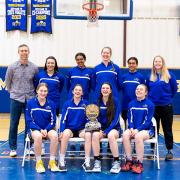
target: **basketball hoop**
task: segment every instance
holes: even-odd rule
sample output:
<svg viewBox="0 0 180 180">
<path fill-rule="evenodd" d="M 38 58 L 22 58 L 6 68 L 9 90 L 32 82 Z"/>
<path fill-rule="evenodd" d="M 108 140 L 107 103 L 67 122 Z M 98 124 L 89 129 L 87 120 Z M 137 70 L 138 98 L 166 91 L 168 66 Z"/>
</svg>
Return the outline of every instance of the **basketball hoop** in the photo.
<svg viewBox="0 0 180 180">
<path fill-rule="evenodd" d="M 86 4 L 85 2 L 82 6 L 82 9 L 86 11 L 87 11 L 87 19 L 90 23 L 97 22 L 99 18 L 98 12 L 103 10 L 104 9 L 104 5 L 102 3 L 94 2 L 87 2 Z"/>
</svg>

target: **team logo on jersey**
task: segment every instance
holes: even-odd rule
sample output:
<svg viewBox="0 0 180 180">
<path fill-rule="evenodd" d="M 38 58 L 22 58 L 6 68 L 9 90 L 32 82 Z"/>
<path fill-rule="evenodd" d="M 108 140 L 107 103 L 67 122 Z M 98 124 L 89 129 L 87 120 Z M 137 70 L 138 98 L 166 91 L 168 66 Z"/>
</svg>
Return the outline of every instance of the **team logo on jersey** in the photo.
<svg viewBox="0 0 180 180">
<path fill-rule="evenodd" d="M 147 108 L 148 106 L 149 105 L 145 104 L 144 103 L 143 108 Z"/>
<path fill-rule="evenodd" d="M 83 104 L 80 106 L 86 109 L 86 104 Z"/>
<path fill-rule="evenodd" d="M 51 108 L 49 105 L 47 106 L 46 107 L 47 110 L 51 110 Z"/>
<path fill-rule="evenodd" d="M 139 78 L 135 78 L 134 80 L 138 82 L 139 82 Z"/>
<path fill-rule="evenodd" d="M 58 80 L 59 79 L 58 76 L 55 76 L 54 79 Z"/>
</svg>

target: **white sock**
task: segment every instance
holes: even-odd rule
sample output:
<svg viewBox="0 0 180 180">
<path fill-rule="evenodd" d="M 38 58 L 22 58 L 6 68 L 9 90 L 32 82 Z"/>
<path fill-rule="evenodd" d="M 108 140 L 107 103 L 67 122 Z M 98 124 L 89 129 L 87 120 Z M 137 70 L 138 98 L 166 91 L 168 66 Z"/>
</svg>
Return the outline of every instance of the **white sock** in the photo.
<svg viewBox="0 0 180 180">
<path fill-rule="evenodd" d="M 45 144 L 43 142 L 41 147 L 43 148 L 41 149 L 45 148 Z"/>
<path fill-rule="evenodd" d="M 50 156 L 50 160 L 55 160 L 55 156 Z"/>
<path fill-rule="evenodd" d="M 90 161 L 90 157 L 85 157 L 85 162 L 89 163 Z"/>
<path fill-rule="evenodd" d="M 64 154 L 60 154 L 60 161 L 64 161 L 65 157 L 65 155 Z"/>
<path fill-rule="evenodd" d="M 41 156 L 36 156 L 36 161 L 37 161 L 41 160 Z"/>
<path fill-rule="evenodd" d="M 132 156 L 126 156 L 126 159 L 132 161 Z"/>
</svg>

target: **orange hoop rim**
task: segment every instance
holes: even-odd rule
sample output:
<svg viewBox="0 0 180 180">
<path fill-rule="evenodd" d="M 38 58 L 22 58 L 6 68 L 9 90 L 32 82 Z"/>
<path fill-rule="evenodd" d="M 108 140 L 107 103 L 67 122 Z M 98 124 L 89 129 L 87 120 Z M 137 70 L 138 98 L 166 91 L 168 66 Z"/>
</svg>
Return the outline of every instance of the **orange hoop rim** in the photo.
<svg viewBox="0 0 180 180">
<path fill-rule="evenodd" d="M 95 12 L 100 11 L 104 9 L 104 5 L 102 3 L 94 2 L 87 2 L 89 3 L 84 3 L 82 6 L 83 10 L 90 11 L 88 12 L 92 11 Z M 96 8 L 92 8 L 92 9 L 88 7 L 85 7 L 88 5 L 97 5 L 100 7 Z"/>
</svg>

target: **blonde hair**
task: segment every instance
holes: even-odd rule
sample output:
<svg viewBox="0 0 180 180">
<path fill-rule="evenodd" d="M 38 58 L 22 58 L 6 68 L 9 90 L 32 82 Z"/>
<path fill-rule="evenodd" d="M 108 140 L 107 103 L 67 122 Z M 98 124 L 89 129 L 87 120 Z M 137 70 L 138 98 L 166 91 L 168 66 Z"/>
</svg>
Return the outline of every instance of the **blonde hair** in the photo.
<svg viewBox="0 0 180 180">
<path fill-rule="evenodd" d="M 163 57 L 159 55 L 155 56 L 153 60 L 153 64 L 151 72 L 150 81 L 151 81 L 155 82 L 157 79 L 157 73 L 156 75 L 157 72 L 154 66 L 154 63 L 155 59 L 159 57 L 162 61 L 161 77 L 161 80 L 166 82 L 167 84 L 169 81 L 169 80 L 171 77 L 165 63 L 165 61 Z"/>
<path fill-rule="evenodd" d="M 48 85 L 45 83 L 39 83 L 36 89 L 37 92 L 40 88 L 41 87 L 43 86 L 47 88 L 48 91 Z"/>
</svg>

